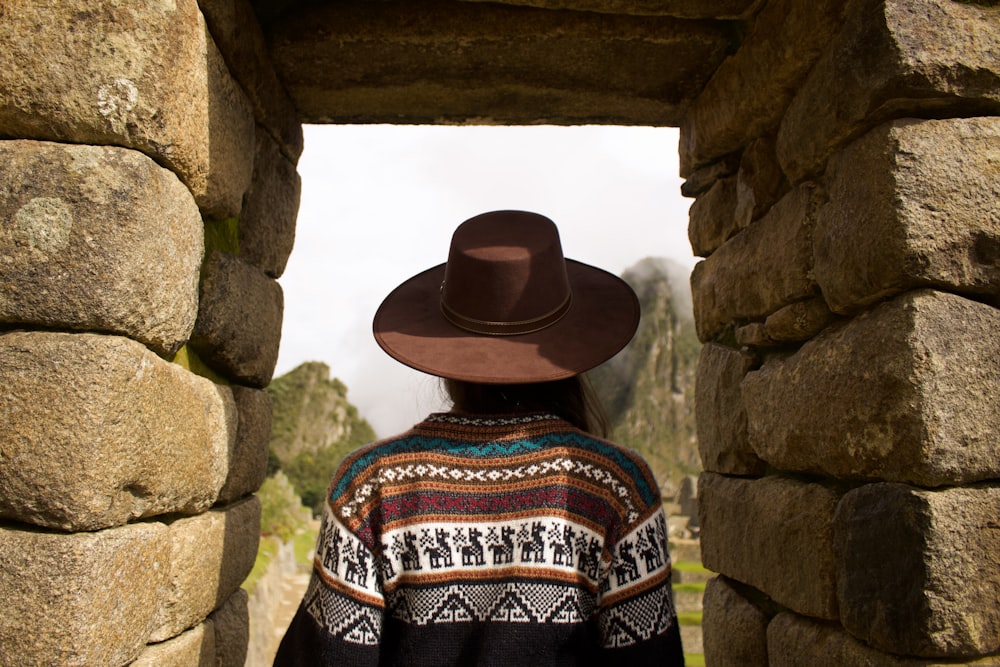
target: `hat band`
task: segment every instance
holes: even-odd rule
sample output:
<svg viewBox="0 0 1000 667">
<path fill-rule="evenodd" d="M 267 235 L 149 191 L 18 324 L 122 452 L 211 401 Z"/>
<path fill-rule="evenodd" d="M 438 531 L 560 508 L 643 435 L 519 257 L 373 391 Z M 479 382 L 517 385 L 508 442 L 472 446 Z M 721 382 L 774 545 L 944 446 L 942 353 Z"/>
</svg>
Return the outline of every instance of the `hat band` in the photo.
<svg viewBox="0 0 1000 667">
<path fill-rule="evenodd" d="M 487 321 L 466 317 L 451 309 L 442 297 L 440 304 L 442 313 L 449 322 L 462 329 L 473 333 L 500 336 L 526 334 L 536 332 L 546 328 L 556 323 L 569 311 L 573 293 L 569 292 L 563 302 L 554 309 L 538 317 L 526 320 L 511 322 L 503 322 Z"/>
</svg>

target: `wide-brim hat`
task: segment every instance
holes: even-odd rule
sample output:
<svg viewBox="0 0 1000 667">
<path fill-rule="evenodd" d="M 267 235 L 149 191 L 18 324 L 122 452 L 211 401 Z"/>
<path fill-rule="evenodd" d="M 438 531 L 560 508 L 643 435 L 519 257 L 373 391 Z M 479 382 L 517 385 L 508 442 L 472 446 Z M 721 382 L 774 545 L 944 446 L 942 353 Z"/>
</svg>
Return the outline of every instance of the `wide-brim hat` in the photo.
<svg viewBox="0 0 1000 667">
<path fill-rule="evenodd" d="M 536 383 L 566 378 L 589 370 L 612 357 L 630 341 L 639 323 L 640 307 L 634 291 L 622 279 L 599 268 L 564 258 L 556 225 L 543 215 L 522 211 L 494 211 L 465 220 L 454 232 L 447 262 L 427 270 L 403 282 L 387 296 L 373 317 L 374 338 L 386 353 L 407 366 L 436 376 L 479 383 L 500 384 Z"/>
</svg>

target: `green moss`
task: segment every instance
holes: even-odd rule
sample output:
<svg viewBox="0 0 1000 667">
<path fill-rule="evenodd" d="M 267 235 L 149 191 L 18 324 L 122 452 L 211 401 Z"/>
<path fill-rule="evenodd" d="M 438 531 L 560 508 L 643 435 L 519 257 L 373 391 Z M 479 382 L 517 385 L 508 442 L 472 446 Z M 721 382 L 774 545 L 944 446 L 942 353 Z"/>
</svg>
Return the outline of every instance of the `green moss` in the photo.
<svg viewBox="0 0 1000 667">
<path fill-rule="evenodd" d="M 266 571 L 269 564 L 273 559 L 278 551 L 280 543 L 276 537 L 262 537 L 260 541 L 254 565 L 246 579 L 241 586 L 247 593 L 252 595 L 258 582 Z"/>
<path fill-rule="evenodd" d="M 704 654 L 685 653 L 684 657 L 685 659 L 685 667 L 705 667 L 706 664 Z"/>
<path fill-rule="evenodd" d="M 218 374 L 206 364 L 198 356 L 188 345 L 183 345 L 178 352 L 169 361 L 179 365 L 193 373 L 211 380 L 217 384 L 226 385 L 231 384 L 230 381 Z"/>
<path fill-rule="evenodd" d="M 673 584 L 672 588 L 675 592 L 694 593 L 704 593 L 706 586 L 705 582 L 692 582 L 690 583 L 681 583 Z"/>
<path fill-rule="evenodd" d="M 702 611 L 690 611 L 688 612 L 679 612 L 677 615 L 679 624 L 683 626 L 688 625 L 688 626 L 701 625 L 702 623 Z"/>
<path fill-rule="evenodd" d="M 205 240 L 205 251 L 206 257 L 211 250 L 218 250 L 235 255 L 239 254 L 239 217 L 233 217 L 228 219 L 218 220 L 208 219 L 204 220 Z"/>
</svg>

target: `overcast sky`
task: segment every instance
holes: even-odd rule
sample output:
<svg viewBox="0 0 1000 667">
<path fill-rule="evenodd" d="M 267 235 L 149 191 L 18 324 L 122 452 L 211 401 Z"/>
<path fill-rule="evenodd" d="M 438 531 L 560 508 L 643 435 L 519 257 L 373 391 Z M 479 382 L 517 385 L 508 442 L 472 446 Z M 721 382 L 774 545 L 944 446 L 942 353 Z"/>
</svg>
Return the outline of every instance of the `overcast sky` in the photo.
<svg viewBox="0 0 1000 667">
<path fill-rule="evenodd" d="M 383 353 L 371 336 L 371 317 L 385 295 L 400 282 L 425 269 L 445 261 L 452 232 L 465 219 L 493 209 L 532 210 L 552 218 L 559 228 L 565 255 L 619 274 L 645 256 L 671 257 L 689 267 L 695 265 L 686 234 L 689 199 L 681 198 L 677 155 L 678 133 L 670 128 L 577 127 L 306 126 L 305 149 L 298 165 L 303 184 L 294 249 L 281 280 L 285 301 L 283 332 L 276 377 L 307 361 L 324 361 L 348 387 L 348 398 L 383 438 L 405 429 L 441 405 L 437 379 L 406 368 Z"/>
</svg>

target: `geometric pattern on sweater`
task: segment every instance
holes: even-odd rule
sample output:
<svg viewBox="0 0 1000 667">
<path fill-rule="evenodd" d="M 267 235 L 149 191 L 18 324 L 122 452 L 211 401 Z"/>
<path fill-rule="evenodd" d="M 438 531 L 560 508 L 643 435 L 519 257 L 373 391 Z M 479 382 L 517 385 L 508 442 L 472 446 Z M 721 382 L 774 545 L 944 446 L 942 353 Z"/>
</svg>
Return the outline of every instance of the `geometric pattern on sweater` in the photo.
<svg viewBox="0 0 1000 667">
<path fill-rule="evenodd" d="M 564 583 L 545 583 L 526 581 L 496 581 L 484 583 L 464 582 L 445 586 L 403 588 L 388 596 L 388 613 L 397 619 L 420 626 L 436 623 L 498 622 L 519 623 L 583 623 L 591 617 L 596 605 L 594 596 Z"/>
<path fill-rule="evenodd" d="M 554 624 L 577 624 L 597 620 L 605 647 L 627 647 L 662 634 L 677 622 L 669 590 L 670 561 L 659 489 L 647 465 L 634 453 L 586 434 L 553 415 L 484 418 L 439 413 L 398 437 L 369 445 L 345 457 L 330 487 L 314 561 L 314 577 L 302 609 L 336 642 L 358 645 L 378 644 L 385 615 L 403 622 L 393 632 L 406 632 L 406 626 L 461 626 L 472 622 Z"/>
<path fill-rule="evenodd" d="M 619 648 L 629 646 L 652 638 L 669 630 L 676 617 L 670 589 L 666 586 L 659 586 L 612 606 L 599 615 L 599 626 L 604 647 Z"/>
<path fill-rule="evenodd" d="M 377 645 L 381 636 L 383 616 L 381 607 L 369 605 L 354 597 L 322 584 L 318 578 L 312 578 L 303 599 L 302 608 L 329 634 L 340 638 L 347 643 L 371 646 Z"/>
</svg>

